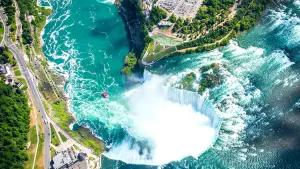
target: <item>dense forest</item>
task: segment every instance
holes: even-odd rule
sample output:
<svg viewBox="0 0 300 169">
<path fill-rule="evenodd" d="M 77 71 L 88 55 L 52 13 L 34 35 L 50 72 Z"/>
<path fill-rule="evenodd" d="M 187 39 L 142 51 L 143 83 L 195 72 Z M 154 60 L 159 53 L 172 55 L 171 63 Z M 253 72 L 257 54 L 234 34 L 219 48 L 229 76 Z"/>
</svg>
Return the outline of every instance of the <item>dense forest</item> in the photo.
<svg viewBox="0 0 300 169">
<path fill-rule="evenodd" d="M 1 6 L 3 7 L 6 14 L 8 18 L 7 23 L 7 25 L 10 25 L 14 22 L 15 18 L 15 7 L 13 5 L 13 0 L 1 0 L 0 3 Z"/>
<path fill-rule="evenodd" d="M 27 134 L 29 131 L 29 110 L 26 97 L 20 89 L 16 89 L 10 86 L 5 85 L 3 81 L 0 80 L 0 169 L 20 169 L 24 168 L 24 163 L 28 158 L 26 148 L 25 146 L 27 141 Z"/>
</svg>

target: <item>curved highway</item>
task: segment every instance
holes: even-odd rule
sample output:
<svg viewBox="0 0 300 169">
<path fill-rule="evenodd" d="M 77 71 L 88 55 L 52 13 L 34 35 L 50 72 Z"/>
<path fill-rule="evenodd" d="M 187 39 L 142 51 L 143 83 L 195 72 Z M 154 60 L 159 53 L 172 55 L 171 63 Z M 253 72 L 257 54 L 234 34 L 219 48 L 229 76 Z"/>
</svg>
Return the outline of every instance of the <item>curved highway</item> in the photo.
<svg viewBox="0 0 300 169">
<path fill-rule="evenodd" d="M 6 25 L 6 21 L 7 17 L 3 14 L 3 10 L 0 9 L 0 17 L 2 21 L 4 24 L 6 34 L 5 35 L 3 41 L 6 46 L 11 50 L 14 55 L 14 56 L 17 61 L 19 67 L 22 74 L 26 80 L 31 93 L 32 98 L 38 110 L 38 111 L 44 122 L 46 121 L 46 124 L 44 124 L 44 167 L 45 169 L 49 169 L 50 167 L 50 160 L 51 162 L 50 155 L 50 148 L 51 136 L 50 127 L 48 118 L 49 119 L 46 113 L 44 106 L 43 106 L 41 97 L 38 88 L 30 74 L 29 68 L 28 68 L 23 56 L 19 49 L 16 46 L 7 35 L 9 35 L 9 31 Z"/>
</svg>

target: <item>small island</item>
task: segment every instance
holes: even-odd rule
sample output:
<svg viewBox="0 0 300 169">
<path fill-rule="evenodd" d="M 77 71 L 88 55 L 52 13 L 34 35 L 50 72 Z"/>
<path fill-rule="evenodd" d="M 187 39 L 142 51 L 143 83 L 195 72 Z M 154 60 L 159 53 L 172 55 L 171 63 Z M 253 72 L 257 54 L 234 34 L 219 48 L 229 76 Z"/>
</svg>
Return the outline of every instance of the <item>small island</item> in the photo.
<svg viewBox="0 0 300 169">
<path fill-rule="evenodd" d="M 143 66 L 149 66 L 163 58 L 191 53 L 209 51 L 227 45 L 232 38 L 241 33 L 248 30 L 254 26 L 261 17 L 263 12 L 271 1 L 269 0 L 203 0 L 199 1 L 195 0 L 135 0 L 134 2 L 127 0 L 123 0 L 116 2 L 120 8 L 120 12 L 124 17 L 128 27 L 132 42 L 132 52 L 125 58 L 125 65 L 122 73 L 129 75 L 138 65 Z M 135 5 L 129 3 L 135 3 Z"/>
</svg>

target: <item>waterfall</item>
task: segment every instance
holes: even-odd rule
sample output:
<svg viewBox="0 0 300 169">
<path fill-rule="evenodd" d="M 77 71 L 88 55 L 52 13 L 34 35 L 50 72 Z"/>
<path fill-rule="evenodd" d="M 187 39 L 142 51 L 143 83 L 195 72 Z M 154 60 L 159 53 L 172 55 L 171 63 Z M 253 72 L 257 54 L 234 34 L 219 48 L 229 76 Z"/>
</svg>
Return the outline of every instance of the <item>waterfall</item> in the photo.
<svg viewBox="0 0 300 169">
<path fill-rule="evenodd" d="M 131 112 L 131 124 L 127 129 L 130 134 L 121 142 L 116 142 L 108 152 L 103 154 L 112 159 L 117 159 L 127 163 L 134 164 L 161 165 L 169 163 L 173 161 L 178 161 L 188 157 L 198 158 L 200 155 L 213 146 L 218 136 L 220 128 L 222 122 L 208 98 L 203 97 L 197 93 L 179 89 L 164 85 L 168 78 L 154 75 L 145 70 L 143 79 L 144 83 L 139 86 L 130 97 L 128 102 L 128 106 Z"/>
<path fill-rule="evenodd" d="M 194 92 L 184 90 L 175 88 L 173 87 L 167 87 L 168 99 L 171 100 L 171 101 L 179 103 L 183 105 L 192 105 L 193 108 L 197 110 L 196 111 L 210 118 L 211 122 L 211 126 L 216 129 L 219 130 L 221 126 L 222 121 L 216 113 L 213 105 L 209 100 L 208 98 L 203 97 L 200 95 Z"/>
<path fill-rule="evenodd" d="M 149 71 L 145 70 L 144 69 L 143 76 L 144 81 L 146 81 L 150 79 L 152 75 Z"/>
<path fill-rule="evenodd" d="M 204 97 L 197 93 L 185 90 L 179 89 L 169 86 L 164 86 L 165 90 L 167 90 L 167 95 L 169 100 L 183 105 L 190 105 L 198 112 L 210 118 L 211 120 L 211 126 L 217 130 L 219 132 L 222 122 L 221 118 L 218 116 L 213 105 L 208 98 Z M 144 81 L 147 81 L 151 79 L 152 75 L 149 71 L 145 70 L 144 71 L 143 75 Z M 217 139 L 218 135 L 218 133 L 216 133 L 215 140 Z"/>
</svg>

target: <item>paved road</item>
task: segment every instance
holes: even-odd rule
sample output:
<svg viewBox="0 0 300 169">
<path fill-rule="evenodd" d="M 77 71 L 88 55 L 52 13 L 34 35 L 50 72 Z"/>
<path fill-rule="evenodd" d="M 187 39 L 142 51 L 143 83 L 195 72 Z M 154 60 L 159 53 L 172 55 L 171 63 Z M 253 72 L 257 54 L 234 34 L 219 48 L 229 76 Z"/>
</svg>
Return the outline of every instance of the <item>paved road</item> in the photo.
<svg viewBox="0 0 300 169">
<path fill-rule="evenodd" d="M 50 167 L 50 142 L 51 136 L 49 122 L 48 124 L 49 119 L 46 113 L 44 106 L 43 106 L 41 97 L 38 88 L 35 83 L 32 77 L 24 59 L 20 51 L 19 50 L 11 40 L 6 36 L 5 38 L 4 37 L 4 42 L 9 49 L 13 52 L 14 56 L 18 63 L 20 70 L 22 74 L 26 80 L 32 96 L 38 110 L 41 117 L 47 121 L 47 124 L 45 124 L 44 129 L 44 163 L 45 161 L 44 167 L 45 169 L 49 169 Z M 3 22 L 6 23 L 6 17 L 0 10 L 0 17 Z M 7 26 L 5 26 L 5 31 L 8 31 Z M 6 35 L 10 33 L 6 32 Z"/>
</svg>

